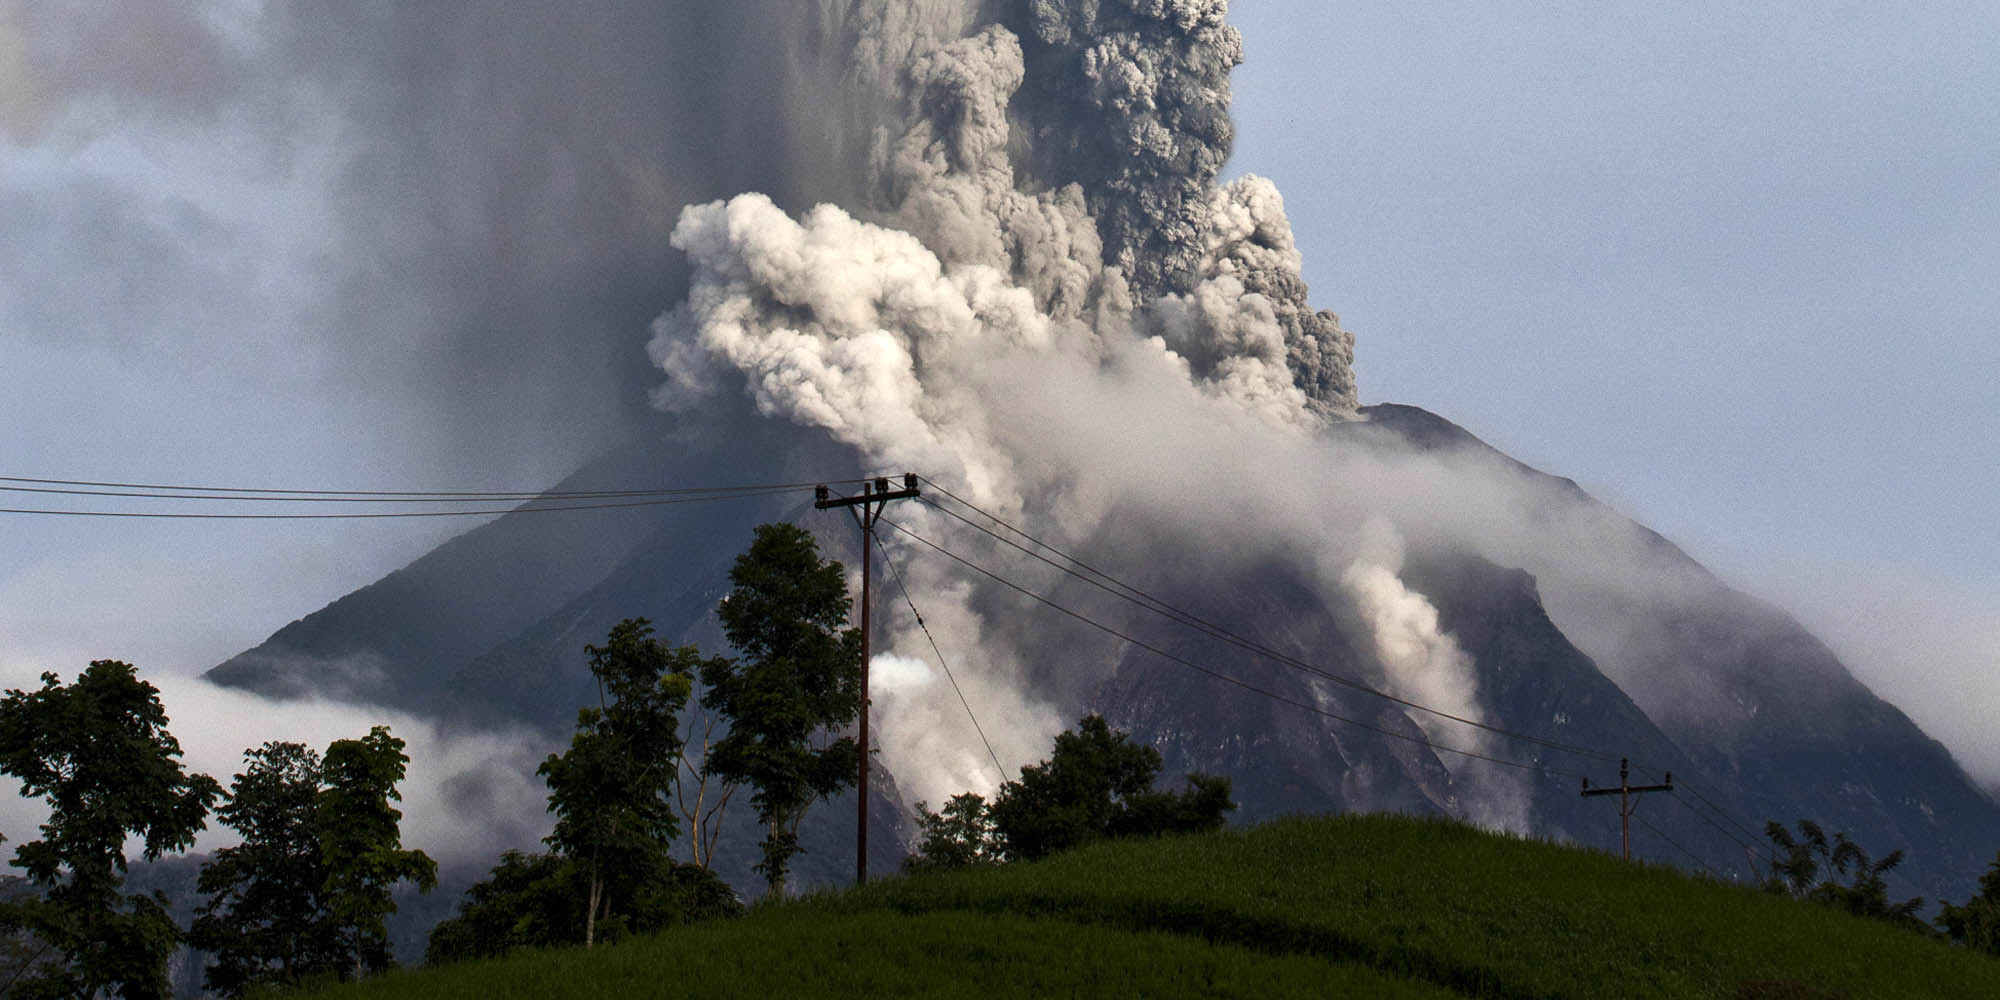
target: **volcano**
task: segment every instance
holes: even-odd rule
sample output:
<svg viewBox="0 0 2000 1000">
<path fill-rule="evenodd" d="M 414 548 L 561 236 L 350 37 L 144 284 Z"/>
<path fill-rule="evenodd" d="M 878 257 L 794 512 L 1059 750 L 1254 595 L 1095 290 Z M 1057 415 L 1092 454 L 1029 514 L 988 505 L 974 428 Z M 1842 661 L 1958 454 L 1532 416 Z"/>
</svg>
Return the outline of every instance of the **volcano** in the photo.
<svg viewBox="0 0 2000 1000">
<path fill-rule="evenodd" d="M 974 599 L 990 629 L 1005 629 L 1036 702 L 1068 722 L 1095 710 L 1164 753 L 1169 775 L 1196 770 L 1231 777 L 1243 822 L 1302 812 L 1389 811 L 1486 819 L 1505 814 L 1520 832 L 1616 849 L 1616 808 L 1579 796 L 1580 777 L 1614 785 L 1621 756 L 1654 781 L 1670 770 L 1678 787 L 1668 801 L 1646 801 L 1633 832 L 1637 856 L 1752 882 L 1768 873 L 1759 831 L 1766 819 L 1813 818 L 1875 850 L 1907 849 L 1911 859 L 1894 888 L 1935 898 L 1962 894 L 2000 840 L 2000 812 L 1943 747 L 1851 676 L 1835 656 L 1782 611 L 1722 584 L 1664 538 L 1602 507 L 1571 482 L 1518 465 L 1458 426 L 1418 407 L 1382 404 L 1329 431 L 1355 450 L 1506 464 L 1530 484 L 1544 510 L 1592 509 L 1677 581 L 1670 603 L 1623 607 L 1604 594 L 1583 618 L 1593 636 L 1641 637 L 1618 648 L 1643 650 L 1623 685 L 1556 623 L 1534 574 L 1463 547 L 1412 545 L 1400 574 L 1471 663 L 1484 730 L 1381 697 L 1391 686 L 1367 623 L 1351 608 L 1330 607 L 1311 582 L 1280 560 L 1248 565 L 1201 550 L 1199 540 L 1112 532 L 1072 557 L 1215 629 L 1192 628 L 1115 595 L 1086 575 L 1059 574 L 959 522 L 933 539 L 1024 588 L 991 588 Z M 714 617 L 730 561 L 760 521 L 791 519 L 814 530 L 828 554 L 855 565 L 855 527 L 795 496 L 647 509 L 509 514 L 451 540 L 394 573 L 295 622 L 207 673 L 211 681 L 276 697 L 325 696 L 406 710 L 464 727 L 526 723 L 556 745 L 593 692 L 582 649 L 623 617 L 648 616 L 668 640 L 724 649 Z M 761 441 L 704 450 L 653 439 L 606 455 L 558 485 L 560 491 L 633 487 L 634 469 L 681 483 L 733 461 L 744 482 L 795 482 L 827 467 L 834 450 Z M 966 720 L 898 712 L 898 693 L 876 686 L 878 733 L 888 742 L 916 735 L 974 760 L 985 756 Z M 851 852 L 850 804 L 819 809 L 807 832 L 806 881 L 839 881 Z M 911 804 L 890 780 L 875 807 L 878 825 L 907 833 Z M 939 648 L 965 681 L 984 670 L 977 648 Z M 722 860 L 746 885 L 753 838 L 746 829 Z M 903 574 L 946 557 L 917 545 L 889 556 Z M 901 594 L 877 589 L 877 620 L 905 628 Z M 951 598 L 912 588 L 907 603 L 921 613 Z M 872 864 L 891 871 L 901 848 L 889 839 Z M 879 754 L 877 766 L 899 786 L 896 755 Z M 1595 532 L 1568 540 L 1579 549 L 1602 543 Z M 1016 753 L 1013 767 L 1047 751 Z"/>
</svg>

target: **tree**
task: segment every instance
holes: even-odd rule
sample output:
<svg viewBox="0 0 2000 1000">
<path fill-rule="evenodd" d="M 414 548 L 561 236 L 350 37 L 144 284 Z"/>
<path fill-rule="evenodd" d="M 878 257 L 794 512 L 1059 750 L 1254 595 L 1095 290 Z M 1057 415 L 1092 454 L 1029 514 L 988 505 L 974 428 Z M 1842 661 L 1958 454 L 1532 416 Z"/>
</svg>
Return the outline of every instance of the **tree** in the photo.
<svg viewBox="0 0 2000 1000">
<path fill-rule="evenodd" d="M 579 867 L 588 887 L 582 914 L 586 947 L 595 943 L 596 924 L 609 905 L 603 889 L 607 872 L 640 881 L 671 863 L 666 852 L 677 833 L 677 816 L 671 796 L 680 771 L 683 746 L 679 733 L 679 714 L 689 698 L 693 674 L 703 668 L 699 653 L 690 645 L 668 651 L 645 619 L 637 617 L 614 625 L 605 646 L 586 646 L 590 668 L 600 687 L 601 707 L 581 709 L 571 744 L 565 754 L 549 756 L 538 770 L 549 786 L 549 810 L 559 817 L 546 842 Z"/>
<path fill-rule="evenodd" d="M 180 938 L 161 894 L 121 896 L 128 835 L 140 838 L 147 861 L 189 847 L 221 790 L 212 777 L 185 773 L 156 688 L 137 678 L 135 667 L 119 661 L 97 660 L 69 686 L 47 672 L 38 691 L 9 690 L 0 702 L 0 771 L 21 781 L 23 797 L 43 797 L 51 810 L 38 839 L 19 846 L 14 861 L 43 892 L 41 896 L 0 906 L 0 927 L 31 931 L 67 960 L 43 967 L 15 984 L 15 996 L 89 995 L 110 990 L 122 997 L 165 997 L 170 992 L 165 963 Z"/>
<path fill-rule="evenodd" d="M 852 738 L 831 734 L 855 721 L 862 706 L 860 634 L 847 626 L 851 604 L 840 563 L 822 560 L 811 535 L 790 524 L 758 525 L 751 546 L 737 558 L 729 576 L 734 587 L 718 608 L 723 629 L 740 658 L 710 660 L 702 667 L 703 705 L 719 713 L 728 723 L 728 733 L 712 744 L 704 766 L 708 773 L 753 787 L 752 803 L 766 832 L 756 870 L 767 878 L 771 894 L 781 896 L 791 859 L 801 850 L 796 832 L 809 806 L 856 782 L 861 750 Z"/>
<path fill-rule="evenodd" d="M 322 851 L 318 800 L 325 774 L 320 755 L 303 744 L 273 741 L 246 752 L 246 768 L 233 779 L 228 802 L 217 810 L 218 820 L 243 836 L 240 845 L 218 849 L 200 871 L 197 889 L 208 897 L 191 928 L 190 943 L 213 957 L 204 974 L 208 990 L 239 997 L 252 983 L 288 987 L 322 978 L 337 977 L 346 964 L 341 942 L 327 908 L 328 869 Z"/>
<path fill-rule="evenodd" d="M 1773 878 L 1766 882 L 1767 890 L 1830 905 L 1859 916 L 1870 917 L 1926 933 L 1931 932 L 1916 914 L 1924 907 L 1922 896 L 1894 903 L 1888 899 L 1885 874 L 1903 863 L 1904 851 L 1897 850 L 1876 861 L 1844 832 L 1837 832 L 1830 841 L 1816 823 L 1801 818 L 1797 824 L 1801 835 L 1795 839 L 1779 822 L 1767 822 L 1765 834 L 1782 853 L 1772 861 Z"/>
<path fill-rule="evenodd" d="M 909 872 L 941 871 L 998 863 L 1003 859 L 1001 844 L 991 819 L 989 806 L 981 795 L 972 791 L 950 797 L 941 812 L 931 813 L 924 802 L 917 803 L 918 824 L 921 835 L 917 853 L 905 858 L 904 869 Z"/>
<path fill-rule="evenodd" d="M 1192 832 L 1219 828 L 1234 807 L 1227 778 L 1190 774 L 1188 790 L 1162 793 L 1151 788 L 1163 761 L 1157 749 L 1132 743 L 1126 733 L 1112 730 L 1100 715 L 1085 715 L 1077 729 L 1057 735 L 1050 759 L 1023 768 L 1018 780 L 1005 783 L 990 808 L 990 817 L 1005 856 L 1013 860 L 1033 860 L 1105 837 Z"/>
<path fill-rule="evenodd" d="M 691 757 L 685 743 L 680 753 L 675 794 L 677 812 L 686 824 L 690 861 L 706 870 L 712 870 L 715 848 L 721 833 L 727 806 L 740 785 L 710 773 L 704 764 L 718 736 L 717 730 L 722 721 L 717 713 L 697 705 L 697 710 L 687 721 L 688 743 L 699 742 L 699 755 Z"/>
<path fill-rule="evenodd" d="M 435 925 L 427 937 L 426 962 L 433 965 L 478 958 L 498 957 L 519 948 L 571 944 L 576 912 L 584 906 L 587 889 L 570 860 L 553 853 L 527 853 L 509 850 L 484 879 L 469 888 L 459 902 L 456 915 Z"/>
<path fill-rule="evenodd" d="M 574 915 L 585 906 L 591 887 L 574 861 L 554 853 L 530 854 L 510 850 L 486 878 L 468 890 L 455 916 L 439 923 L 429 934 L 425 961 L 434 964 L 504 955 L 519 948 L 568 946 L 583 943 Z M 644 880 L 617 878 L 604 888 L 609 909 L 617 913 L 595 927 L 599 938 L 607 941 L 628 933 L 652 933 L 685 923 L 738 915 L 744 908 L 727 884 L 700 866 L 670 862 L 652 869 Z"/>
<path fill-rule="evenodd" d="M 1963 905 L 1944 903 L 1934 922 L 1952 940 L 1989 955 L 2000 956 L 2000 855 L 1996 857 L 1979 879 L 1977 892 Z"/>
<path fill-rule="evenodd" d="M 391 735 L 387 726 L 374 726 L 365 738 L 334 741 L 323 759 L 323 786 L 317 793 L 315 819 L 326 876 L 322 890 L 347 976 L 376 971 L 393 965 L 384 918 L 397 910 L 390 891 L 397 882 L 409 881 L 425 892 L 436 885 L 436 863 L 421 851 L 402 849 L 399 827 L 401 812 L 388 803 L 401 798 L 395 787 L 403 779 L 408 761 L 404 741 Z"/>
</svg>

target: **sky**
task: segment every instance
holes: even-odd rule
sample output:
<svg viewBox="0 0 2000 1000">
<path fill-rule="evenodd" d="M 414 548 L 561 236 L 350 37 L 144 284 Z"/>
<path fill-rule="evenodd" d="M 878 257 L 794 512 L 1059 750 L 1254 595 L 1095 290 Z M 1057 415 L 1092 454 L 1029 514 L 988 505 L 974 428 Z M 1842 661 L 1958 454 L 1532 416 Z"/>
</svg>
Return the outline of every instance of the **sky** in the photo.
<svg viewBox="0 0 2000 1000">
<path fill-rule="evenodd" d="M 1231 15 L 1246 37 L 1246 63 L 1235 76 L 1236 170 L 1266 174 L 1283 189 L 1317 303 L 1336 310 L 1357 338 L 1356 369 L 1363 400 L 1417 403 L 1447 416 L 1528 464 L 1564 476 L 1673 540 L 1733 584 L 1786 607 L 1835 648 L 1863 680 L 1959 752 L 1985 743 L 2000 703 L 2000 181 L 2000 10 L 1985 4 L 1495 4 L 1439 6 L 1237 3 Z"/>
<path fill-rule="evenodd" d="M 1247 55 L 1234 80 L 1238 145 L 1226 174 L 1265 174 L 1283 190 L 1317 305 L 1337 311 L 1356 336 L 1361 399 L 1422 404 L 1659 530 L 1731 582 L 1790 609 L 1845 656 L 1857 675 L 1962 754 L 2000 713 L 2000 281 L 2000 12 L 1985 4 L 1372 5 L 1265 1 L 1233 5 Z M 76 16 L 38 0 L 0 0 L 0 476 L 312 488 L 517 489 L 548 485 L 608 439 L 605 374 L 567 357 L 631 345 L 630 372 L 644 373 L 645 320 L 672 304 L 663 227 L 704 181 L 651 163 L 674 148 L 638 124 L 584 114 L 547 134 L 532 177 L 469 176 L 544 196 L 513 206 L 543 221 L 520 230 L 493 227 L 474 197 L 380 138 L 405 116 L 433 148 L 474 150 L 512 136 L 506 114 L 453 118 L 423 86 L 455 35 L 416 36 L 381 56 L 341 63 L 311 43 L 331 29 L 307 22 L 282 46 L 244 41 L 259 31 L 250 0 Z M 413 558 L 465 525 L 112 521 L 0 514 L 0 685 L 114 656 L 179 682 Z M 542 61 L 527 67 L 452 67 L 514 109 L 574 87 L 621 88 L 661 68 L 650 38 L 580 33 L 507 42 Z M 594 183 L 649 193 L 631 218 L 567 217 Z M 492 302 L 468 302 L 466 273 L 553 276 Z M 512 332 L 581 322 L 607 334 L 508 348 Z M 606 263 L 586 251 L 607 226 L 643 248 Z M 478 253 L 425 255 L 426 239 Z M 594 172 L 600 150 L 613 151 L 617 171 Z"/>
</svg>

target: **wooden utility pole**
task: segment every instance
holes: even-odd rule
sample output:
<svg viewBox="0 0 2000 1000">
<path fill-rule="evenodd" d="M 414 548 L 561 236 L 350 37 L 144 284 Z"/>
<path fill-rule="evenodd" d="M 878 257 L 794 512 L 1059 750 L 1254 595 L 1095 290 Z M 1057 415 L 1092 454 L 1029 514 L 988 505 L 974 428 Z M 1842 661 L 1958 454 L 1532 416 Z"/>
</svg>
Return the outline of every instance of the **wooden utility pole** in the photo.
<svg viewBox="0 0 2000 1000">
<path fill-rule="evenodd" d="M 1586 797 L 1617 794 L 1619 799 L 1622 833 L 1622 855 L 1625 860 L 1630 860 L 1630 819 L 1636 810 L 1637 802 L 1633 797 L 1642 793 L 1673 790 L 1670 770 L 1664 774 L 1664 784 L 1644 786 L 1630 786 L 1629 781 L 1629 759 L 1621 758 L 1619 787 L 1591 788 L 1587 777 L 1582 779 L 1582 796 Z"/>
<path fill-rule="evenodd" d="M 869 713 L 869 668 L 871 655 L 870 610 L 870 590 L 872 554 L 875 543 L 875 526 L 884 505 L 890 501 L 920 496 L 915 473 L 905 473 L 902 490 L 890 491 L 890 480 L 885 477 L 864 483 L 863 492 L 856 497 L 833 497 L 828 487 L 822 484 L 816 488 L 815 509 L 860 508 L 854 515 L 862 532 L 862 588 L 860 616 L 862 643 L 861 707 L 859 717 L 860 758 L 858 780 L 856 884 L 865 884 L 867 877 L 870 746 Z"/>
</svg>

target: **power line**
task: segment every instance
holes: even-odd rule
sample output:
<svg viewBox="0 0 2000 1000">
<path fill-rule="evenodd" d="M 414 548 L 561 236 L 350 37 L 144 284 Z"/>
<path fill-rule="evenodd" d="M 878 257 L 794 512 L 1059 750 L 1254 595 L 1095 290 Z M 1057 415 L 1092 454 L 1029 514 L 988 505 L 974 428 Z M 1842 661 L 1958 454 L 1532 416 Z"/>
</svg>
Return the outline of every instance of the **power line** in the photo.
<svg viewBox="0 0 2000 1000">
<path fill-rule="evenodd" d="M 891 520 L 883 518 L 881 522 L 959 564 L 1057 612 L 1177 664 L 1239 688 L 1338 722 L 1391 738 L 1419 744 L 1438 751 L 1515 768 L 1565 777 L 1580 777 L 1579 773 L 1555 768 L 1539 763 L 1526 763 L 1433 742 L 1426 737 L 1397 732 L 1335 713 L 1254 684 L 1169 652 L 1128 633 L 1095 620 L 986 569 Z"/>
<path fill-rule="evenodd" d="M 1669 836 L 1644 818 L 1635 814 L 1631 818 L 1637 821 L 1648 830 L 1678 850 L 1697 865 L 1719 881 L 1727 881 L 1721 874 L 1696 854 Z"/>
<path fill-rule="evenodd" d="M 619 502 L 540 505 L 526 504 L 514 507 L 461 510 L 392 511 L 309 513 L 238 513 L 86 510 L 35 508 L 0 508 L 0 514 L 120 518 L 196 520 L 331 520 L 458 517 L 650 507 L 717 500 L 757 498 L 801 492 L 808 487 L 783 487 Z"/>
<path fill-rule="evenodd" d="M 1604 760 L 1619 759 L 1616 753 L 1523 733 L 1474 720 L 1399 697 L 1342 676 L 1323 667 L 1273 649 L 1165 601 L 1098 568 L 969 501 L 929 477 L 921 477 L 931 488 L 1030 544 L 1059 558 L 1058 562 L 924 497 L 919 502 L 1025 555 L 1107 593 L 1228 644 L 1390 702 L 1507 737 L 1582 756 Z M 1713 813 L 1750 838 L 1747 844 L 1688 802 L 1681 802 L 1692 814 L 1741 848 L 1773 857 L 1760 843 L 1759 837 L 1730 812 L 1696 789 L 1686 788 Z M 1634 768 L 1651 773 L 1651 769 L 1634 764 Z M 1905 877 L 1906 886 L 1918 888 Z"/>
<path fill-rule="evenodd" d="M 1321 666 L 1277 650 L 1186 611 L 1092 567 L 974 505 L 927 478 L 925 482 L 1015 534 L 1085 570 L 1090 576 L 1066 567 L 926 499 L 919 498 L 919 502 L 1041 562 L 1101 590 L 1216 639 L 1295 669 L 1304 671 L 1350 689 L 1406 707 L 1498 735 L 1592 759 L 1609 760 L 1618 759 L 1616 754 L 1558 740 L 1519 732 L 1419 703 L 1381 690 Z"/>
<path fill-rule="evenodd" d="M 471 491 L 467 490 L 342 490 L 114 482 L 4 476 L 0 476 L 0 483 L 28 484 L 32 487 L 85 487 L 108 490 L 137 490 L 172 491 L 175 496 L 189 493 L 212 494 L 270 494 L 275 497 L 344 497 L 365 501 L 371 498 L 426 498 L 496 500 L 519 498 L 573 498 L 700 493 L 735 490 L 804 489 L 823 483 L 847 483 L 864 481 L 859 479 L 823 479 L 805 482 L 697 487 L 641 488 L 573 491 L 545 489 Z M 4 490 L 23 492 L 65 492 L 60 490 L 23 487 L 0 487 Z M 107 493 L 86 495 L 129 495 Z"/>
<path fill-rule="evenodd" d="M 950 668 L 938 644 L 917 608 L 895 564 L 886 551 L 883 551 L 883 559 L 912 613 L 916 622 L 929 642 L 968 717 L 993 761 L 1002 783 L 1007 781 L 1007 770 L 998 757 Z"/>
<path fill-rule="evenodd" d="M 1740 839 L 1685 800 L 1674 797 L 1697 818 L 1762 861 L 1776 864 L 1779 860 L 1777 852 L 1765 842 L 1767 836 L 1750 831 L 1731 813 L 1683 781 L 1682 786 L 1711 811 L 1747 836 L 1750 842 Z M 1904 890 L 1914 892 L 1918 895 L 1925 895 L 1925 887 L 1919 884 L 1909 875 L 1899 870 L 1893 869 L 1885 873 L 1902 883 Z M 1933 872 L 1926 877 L 1935 877 Z"/>
<path fill-rule="evenodd" d="M 732 487 L 652 490 L 561 491 L 477 494 L 308 494 L 303 491 L 287 493 L 194 493 L 0 486 L 0 492 L 127 499 L 151 499 L 271 503 L 339 503 L 350 504 L 395 503 L 406 504 L 633 498 L 755 491 L 772 487 Z"/>
</svg>

